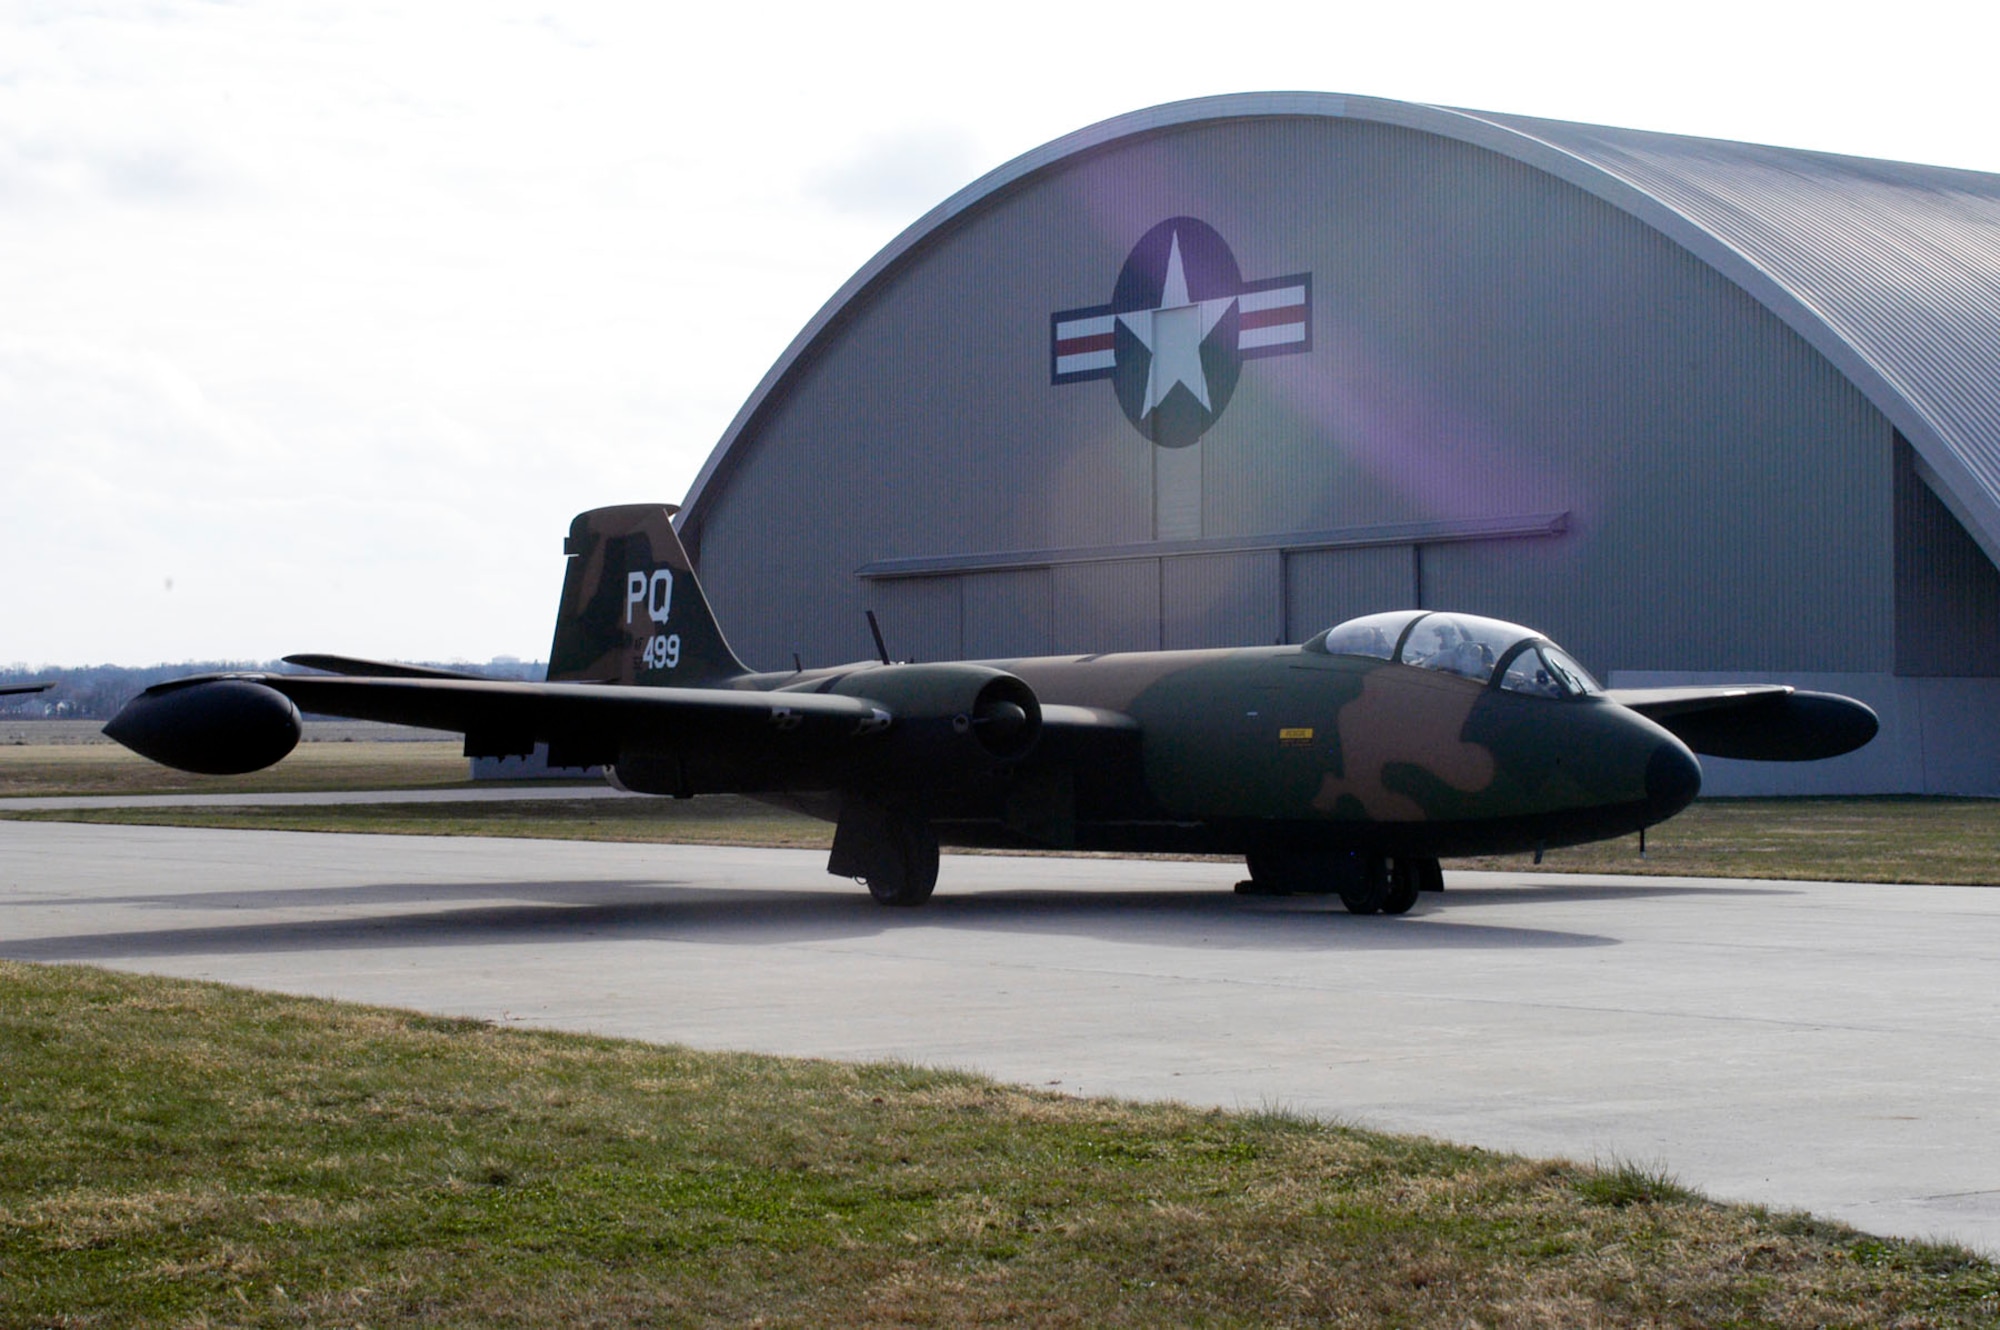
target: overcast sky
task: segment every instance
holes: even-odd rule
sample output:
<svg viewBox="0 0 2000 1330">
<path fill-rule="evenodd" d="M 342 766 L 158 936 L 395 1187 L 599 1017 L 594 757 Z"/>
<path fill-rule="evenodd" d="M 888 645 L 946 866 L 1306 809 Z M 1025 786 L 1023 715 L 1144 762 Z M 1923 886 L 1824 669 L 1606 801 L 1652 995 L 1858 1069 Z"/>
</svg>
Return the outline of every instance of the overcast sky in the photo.
<svg viewBox="0 0 2000 1330">
<path fill-rule="evenodd" d="M 147 663 L 319 650 L 420 660 L 545 655 L 561 573 L 560 538 L 573 512 L 605 503 L 680 499 L 735 410 L 798 329 L 854 270 L 913 219 L 975 176 L 1049 139 L 1115 114 L 1189 96 L 1297 87 L 2000 170 L 1986 9 L 1972 5 L 1004 4 L 662 6 L 658 4 L 218 3 L 0 0 L 0 664 Z"/>
</svg>

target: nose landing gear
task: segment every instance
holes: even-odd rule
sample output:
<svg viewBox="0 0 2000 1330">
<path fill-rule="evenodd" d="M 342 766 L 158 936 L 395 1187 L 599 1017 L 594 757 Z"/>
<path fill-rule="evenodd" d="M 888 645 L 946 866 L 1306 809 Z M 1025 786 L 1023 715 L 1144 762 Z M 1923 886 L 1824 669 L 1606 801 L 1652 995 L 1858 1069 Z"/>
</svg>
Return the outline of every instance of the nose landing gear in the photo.
<svg viewBox="0 0 2000 1330">
<path fill-rule="evenodd" d="M 1387 858 L 1380 856 L 1367 856 L 1363 883 L 1340 893 L 1343 904 L 1350 913 L 1365 915 L 1377 913 L 1400 915 L 1408 912 L 1416 903 L 1420 890 L 1414 861 L 1407 858 Z"/>
<path fill-rule="evenodd" d="M 1237 885 L 1239 895 L 1337 894 L 1350 913 L 1400 915 L 1412 909 L 1422 892 L 1443 890 L 1441 867 L 1436 859 L 1339 852 L 1260 852 L 1246 856 L 1251 880 Z"/>
</svg>

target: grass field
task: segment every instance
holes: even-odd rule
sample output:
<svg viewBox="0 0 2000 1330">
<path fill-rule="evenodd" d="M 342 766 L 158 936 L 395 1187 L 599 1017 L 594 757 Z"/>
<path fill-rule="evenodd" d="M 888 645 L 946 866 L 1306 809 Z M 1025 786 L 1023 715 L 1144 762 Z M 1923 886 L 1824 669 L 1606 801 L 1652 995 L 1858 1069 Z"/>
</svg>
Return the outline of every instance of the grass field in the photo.
<svg viewBox="0 0 2000 1330">
<path fill-rule="evenodd" d="M 123 794 L 277 792 L 431 787 L 470 784 L 467 764 L 458 741 L 444 742 L 349 742 L 303 743 L 279 765 L 241 777 L 210 777 L 177 772 L 111 743 L 19 744 L 0 745 L 0 796 L 118 795 Z"/>
<path fill-rule="evenodd" d="M 1706 1202 L 1646 1165 L 1542 1162 L 1313 1123 L 1277 1111 L 1248 1115 L 1041 1095 L 950 1072 L 724 1055 L 519 1030 L 80 968 L 0 966 L 0 1324 L 28 1326 L 245 1325 L 911 1325 L 1990 1326 L 2000 1319 L 2000 1269 L 1959 1249 L 1871 1238 L 1833 1224 Z"/>
<path fill-rule="evenodd" d="M 738 845 L 825 849 L 831 845 L 832 825 L 738 797 L 717 795 L 690 800 L 651 799 L 539 799 L 498 801 L 260 807 L 205 807 L 119 808 L 7 813 L 0 808 L 0 818 L 247 829 L 464 836 L 468 835 L 658 843 Z"/>
<path fill-rule="evenodd" d="M 2000 800 L 1879 796 L 1872 798 L 1722 799 L 1698 801 L 1684 813 L 1648 831 L 1646 856 L 1640 858 L 1637 837 L 1548 851 L 1542 871 L 2000 885 Z M 1532 855 L 1447 861 L 1447 867 L 1523 870 L 1532 866 Z"/>
</svg>

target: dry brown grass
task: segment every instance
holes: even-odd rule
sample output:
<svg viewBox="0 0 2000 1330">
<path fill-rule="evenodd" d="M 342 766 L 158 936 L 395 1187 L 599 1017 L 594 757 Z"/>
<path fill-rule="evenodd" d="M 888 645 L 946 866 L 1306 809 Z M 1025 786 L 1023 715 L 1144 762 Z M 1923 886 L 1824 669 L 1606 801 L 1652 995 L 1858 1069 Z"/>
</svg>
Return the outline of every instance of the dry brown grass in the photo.
<svg viewBox="0 0 2000 1330">
<path fill-rule="evenodd" d="M 109 743 L 0 744 L 0 796 L 114 795 L 391 789 L 469 784 L 468 766 L 459 742 L 362 742 L 303 743 L 275 767 L 240 777 L 208 777 L 174 771 Z"/>
<path fill-rule="evenodd" d="M 1932 797 L 1883 797 L 1875 798 L 1721 799 L 1699 801 L 1675 818 L 1648 831 L 1646 856 L 1640 857 L 1637 836 L 1548 851 L 1539 871 L 1989 885 L 2000 885 L 2000 800 Z M 1447 860 L 1447 867 L 1521 872 L 1533 868 L 1532 855 Z"/>
<path fill-rule="evenodd" d="M 831 825 L 734 796 L 707 796 L 694 800 L 646 799 L 562 799 L 263 807 L 177 807 L 0 813 L 21 819 L 269 830 L 453 836 L 487 836 L 673 844 L 705 844 L 822 849 L 831 846 Z"/>
</svg>

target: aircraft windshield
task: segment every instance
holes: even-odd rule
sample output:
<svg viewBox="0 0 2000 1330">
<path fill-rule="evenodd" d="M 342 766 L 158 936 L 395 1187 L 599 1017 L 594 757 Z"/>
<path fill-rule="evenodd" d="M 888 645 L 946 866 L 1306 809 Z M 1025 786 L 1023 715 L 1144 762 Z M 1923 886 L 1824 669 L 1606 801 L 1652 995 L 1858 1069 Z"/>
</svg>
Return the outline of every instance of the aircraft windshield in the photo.
<svg viewBox="0 0 2000 1330">
<path fill-rule="evenodd" d="M 1484 682 L 1489 681 L 1500 658 L 1519 641 L 1534 636 L 1529 630 L 1513 624 L 1467 615 L 1436 613 L 1426 615 L 1410 627 L 1400 653 L 1401 662 Z"/>
<path fill-rule="evenodd" d="M 1385 660 L 1393 659 L 1396 646 L 1409 623 L 1425 613 L 1418 610 L 1404 610 L 1374 614 L 1350 620 L 1328 631 L 1321 639 L 1321 648 L 1331 654 L 1362 656 Z"/>
<path fill-rule="evenodd" d="M 1568 655 L 1526 627 L 1479 616 L 1410 610 L 1371 614 L 1342 623 L 1308 644 L 1310 648 L 1336 654 L 1395 661 L 1488 683 L 1494 682 L 1505 691 L 1555 698 L 1580 696 L 1602 691 L 1596 681 Z"/>
<path fill-rule="evenodd" d="M 1504 690 L 1548 697 L 1572 697 L 1598 692 L 1600 688 L 1592 676 L 1564 652 L 1548 643 L 1540 643 L 1523 650 L 1510 661 L 1499 684 Z"/>
</svg>

